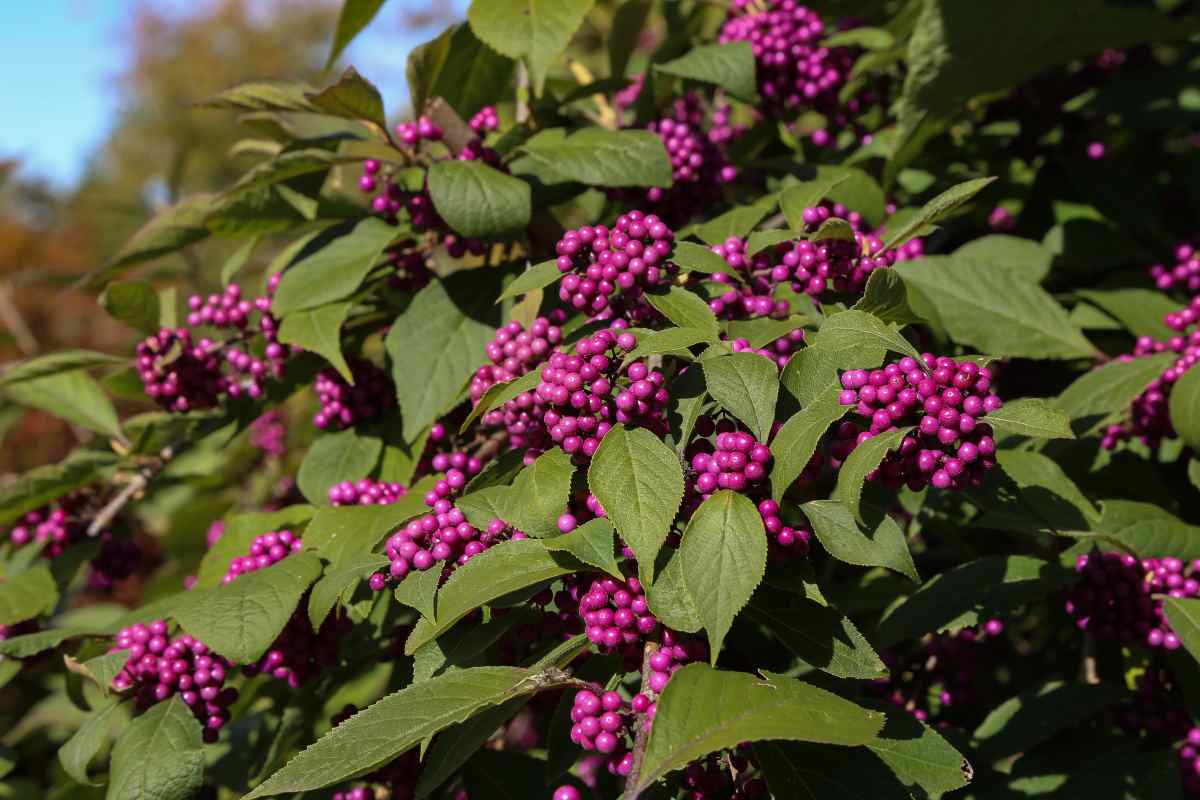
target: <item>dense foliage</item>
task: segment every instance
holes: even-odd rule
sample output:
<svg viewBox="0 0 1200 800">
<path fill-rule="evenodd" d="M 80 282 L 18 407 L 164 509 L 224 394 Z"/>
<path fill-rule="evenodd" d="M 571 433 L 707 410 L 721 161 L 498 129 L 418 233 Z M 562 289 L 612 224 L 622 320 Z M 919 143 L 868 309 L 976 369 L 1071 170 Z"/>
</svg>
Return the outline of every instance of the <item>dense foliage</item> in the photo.
<svg viewBox="0 0 1200 800">
<path fill-rule="evenodd" d="M 231 87 L 193 111 L 243 123 L 255 162 L 223 193 L 191 195 L 153 219 L 87 281 L 105 312 L 140 335 L 126 353 L 69 350 L 11 365 L 0 376 L 5 407 L 46 411 L 91 434 L 71 456 L 0 487 L 0 720 L 0 797 L 531 798 L 1198 798 L 1200 790 L 1200 368 L 1200 137 L 1197 131 L 1200 14 L 1191 2 L 889 0 L 884 2 L 473 0 L 466 20 L 411 53 L 407 75 L 417 118 L 389 123 L 380 90 L 352 69 L 327 85 L 258 81 Z M 228 261 L 201 265 L 196 295 L 138 280 L 137 270 L 217 237 L 237 245 Z M 381 0 L 345 0 L 329 63 L 379 10 Z"/>
</svg>

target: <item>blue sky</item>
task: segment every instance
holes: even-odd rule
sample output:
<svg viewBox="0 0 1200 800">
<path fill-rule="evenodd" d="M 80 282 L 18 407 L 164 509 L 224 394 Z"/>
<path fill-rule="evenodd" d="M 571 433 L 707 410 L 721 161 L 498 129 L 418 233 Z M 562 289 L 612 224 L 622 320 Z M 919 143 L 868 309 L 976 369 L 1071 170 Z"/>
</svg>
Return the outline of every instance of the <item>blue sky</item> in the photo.
<svg viewBox="0 0 1200 800">
<path fill-rule="evenodd" d="M 126 59 L 119 36 L 137 5 L 134 0 L 0 0 L 0 73 L 8 83 L 0 90 L 0 158 L 19 157 L 24 175 L 45 177 L 60 187 L 69 187 L 79 176 L 91 151 L 103 140 L 115 115 L 117 98 L 112 86 Z M 377 82 L 397 104 L 406 99 L 404 68 L 408 50 L 427 36 L 397 36 L 397 19 L 409 5 L 427 5 L 409 0 L 388 0 L 374 23 L 354 43 L 345 58 Z M 193 8 L 205 0 L 152 0 L 156 6 L 178 9 Z M 462 14 L 468 0 L 447 0 Z"/>
</svg>

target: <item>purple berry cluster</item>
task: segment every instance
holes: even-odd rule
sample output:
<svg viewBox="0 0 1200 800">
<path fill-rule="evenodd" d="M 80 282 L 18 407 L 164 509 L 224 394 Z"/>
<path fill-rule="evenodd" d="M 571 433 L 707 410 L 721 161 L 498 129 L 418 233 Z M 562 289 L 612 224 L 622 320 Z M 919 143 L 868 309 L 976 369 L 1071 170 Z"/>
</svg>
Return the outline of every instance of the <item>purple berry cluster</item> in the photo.
<svg viewBox="0 0 1200 800">
<path fill-rule="evenodd" d="M 1164 291 L 1181 290 L 1190 295 L 1200 295 L 1200 250 L 1191 243 L 1181 243 L 1175 247 L 1174 256 L 1175 263 L 1171 268 L 1158 263 L 1150 267 L 1149 273 L 1157 288 Z"/>
<path fill-rule="evenodd" d="M 696 473 L 695 488 L 705 499 L 720 488 L 743 492 L 763 482 L 767 475 L 767 466 L 772 458 L 769 445 L 755 440 L 753 436 L 745 432 L 723 432 L 716 435 L 715 448 L 711 453 L 703 451 L 696 452 L 691 459 L 691 468 Z"/>
<path fill-rule="evenodd" d="M 286 447 L 287 428 L 282 413 L 277 410 L 270 410 L 261 415 L 250 424 L 250 441 L 253 446 L 267 455 L 272 457 L 279 458 L 284 454 Z"/>
<path fill-rule="evenodd" d="M 571 741 L 587 751 L 597 751 L 609 757 L 610 769 L 617 774 L 625 775 L 629 773 L 632 763 L 627 742 L 632 721 L 629 704 L 615 691 L 607 691 L 600 694 L 584 689 L 575 695 L 570 715 L 573 723 L 570 732 Z"/>
<path fill-rule="evenodd" d="M 391 377 L 381 368 L 368 361 L 360 359 L 348 359 L 354 382 L 352 386 L 336 370 L 329 368 L 321 370 L 316 377 L 314 387 L 321 407 L 314 416 L 313 423 L 319 429 L 340 430 L 374 418 L 395 406 L 395 390 Z"/>
<path fill-rule="evenodd" d="M 101 545 L 100 552 L 90 562 L 87 580 L 89 588 L 98 591 L 111 591 L 117 583 L 135 574 L 144 562 L 144 554 L 137 542 L 127 538 L 118 538 L 108 531 L 100 535 Z"/>
<path fill-rule="evenodd" d="M 631 577 L 622 582 L 607 576 L 594 581 L 579 601 L 579 611 L 585 625 L 585 633 L 590 641 L 608 651 L 631 650 L 640 655 L 640 643 L 660 629 L 658 621 L 649 610 L 643 589 L 637 578 Z"/>
<path fill-rule="evenodd" d="M 733 339 L 731 345 L 733 353 L 751 352 L 761 356 L 773 362 L 780 371 L 784 369 L 794 353 L 801 349 L 805 340 L 805 333 L 803 329 L 798 328 L 760 348 L 753 347 L 749 340 L 742 338 Z"/>
<path fill-rule="evenodd" d="M 47 506 L 27 512 L 11 530 L 9 536 L 14 546 L 19 548 L 32 543 L 44 544 L 42 553 L 51 559 L 60 556 L 73 544 L 86 538 L 86 526 L 71 519 L 74 513 L 75 498 L 66 497 L 56 506 Z"/>
<path fill-rule="evenodd" d="M 728 125 L 715 126 L 716 138 L 705 131 L 705 112 L 698 94 L 690 93 L 674 101 L 670 114 L 649 124 L 648 129 L 658 135 L 665 147 L 672 166 L 673 185 L 669 188 L 653 187 L 645 191 L 644 199 L 658 215 L 673 224 L 681 224 L 722 200 L 723 187 L 737 179 L 738 171 L 730 162 L 719 140 L 728 140 Z"/>
<path fill-rule="evenodd" d="M 825 25 L 817 13 L 793 0 L 733 0 L 729 17 L 719 33 L 719 43 L 749 41 L 755 57 L 758 88 L 768 112 L 777 117 L 793 117 L 808 109 L 829 111 L 840 107 L 838 95 L 855 60 L 849 49 L 823 47 L 821 41 L 825 34 Z"/>
<path fill-rule="evenodd" d="M 643 289 L 659 285 L 667 274 L 666 266 L 673 247 L 674 232 L 655 215 L 634 210 L 618 217 L 612 229 L 603 225 L 587 226 L 567 231 L 556 245 L 558 270 L 564 274 L 559 285 L 559 298 L 574 309 L 586 311 L 595 317 L 612 310 L 609 306 L 620 296 L 625 303 L 635 300 Z"/>
<path fill-rule="evenodd" d="M 709 307 L 719 319 L 732 319 L 763 317 L 785 318 L 791 309 L 787 300 L 777 300 L 773 298 L 774 287 L 790 279 L 789 269 L 781 265 L 772 266 L 765 255 L 760 258 L 758 253 L 752 260 L 746 253 L 746 241 L 738 237 L 730 237 L 724 243 L 710 247 L 713 252 L 722 257 L 732 270 L 743 277 L 743 282 L 737 284 L 731 275 L 719 273 L 709 276 L 715 282 L 724 284 L 730 288 L 709 300 Z"/>
<path fill-rule="evenodd" d="M 224 396 L 260 398 L 266 379 L 282 377 L 290 349 L 278 342 L 278 322 L 270 311 L 272 298 L 282 276 L 277 272 L 268 280 L 267 294 L 252 301 L 243 298 L 237 285 L 228 286 L 222 293 L 189 298 L 188 324 L 193 327 L 205 326 L 233 332 L 227 340 L 218 341 L 206 336 L 195 339 L 188 327 L 164 328 L 140 342 L 137 348 L 137 369 L 146 393 L 165 409 L 181 413 L 216 406 Z M 250 342 L 260 334 L 264 343 L 261 357 L 251 354 Z M 254 313 L 258 315 L 257 325 L 253 320 Z"/>
<path fill-rule="evenodd" d="M 535 319 L 528 330 L 518 321 L 512 321 L 498 329 L 495 336 L 485 347 L 485 353 L 490 363 L 479 367 L 472 378 L 469 390 L 472 403 L 476 403 L 494 383 L 510 381 L 525 374 L 548 358 L 553 350 L 562 341 L 561 323 L 566 317 L 560 312 L 547 317 L 542 316 Z"/>
<path fill-rule="evenodd" d="M 354 482 L 344 481 L 329 488 L 328 497 L 330 504 L 336 506 L 359 505 L 391 505 L 407 494 L 407 487 L 397 482 L 376 481 L 364 478 Z"/>
<path fill-rule="evenodd" d="M 1173 557 L 1139 560 L 1131 555 L 1113 552 L 1080 554 L 1074 568 L 1081 578 L 1069 591 L 1066 609 L 1079 629 L 1089 631 L 1099 639 L 1118 641 L 1124 644 L 1139 644 L 1171 651 L 1179 649 L 1182 642 L 1168 624 L 1162 604 L 1154 595 L 1164 595 L 1176 598 L 1192 598 L 1200 595 L 1200 560 L 1187 563 Z"/>
<path fill-rule="evenodd" d="M 777 502 L 769 498 L 758 502 L 757 507 L 773 551 L 779 555 L 806 555 L 809 551 L 812 532 L 808 526 L 797 528 L 786 525 L 780 515 L 780 508 Z"/>
<path fill-rule="evenodd" d="M 168 629 L 164 620 L 155 620 L 147 624 L 136 624 L 118 631 L 112 652 L 126 650 L 130 653 L 125 665 L 112 681 L 113 688 L 122 692 L 133 690 L 138 707 L 144 710 L 177 694 L 203 725 L 205 742 L 213 742 L 230 717 L 228 709 L 237 699 L 237 690 L 224 685 L 231 667 L 225 659 L 210 652 L 206 645 L 186 634 L 168 639 Z"/>
<path fill-rule="evenodd" d="M 832 450 L 839 463 L 857 446 L 877 435 L 903 427 L 914 427 L 869 477 L 896 486 L 907 485 L 915 491 L 929 485 L 939 489 L 962 489 L 978 484 L 995 463 L 995 447 L 991 427 L 978 419 L 1002 406 L 1000 398 L 991 392 L 992 371 L 969 360 L 958 364 L 954 359 L 924 354 L 922 364 L 909 356 L 876 371 L 852 370 L 842 373 L 840 403 L 852 407 L 869 422 L 865 430 L 853 422 L 842 423 Z"/>
<path fill-rule="evenodd" d="M 302 549 L 300 537 L 286 530 L 268 532 L 255 537 L 252 541 L 247 555 L 236 557 L 232 559 L 222 580 L 225 585 L 242 575 L 266 568 L 280 561 L 287 556 Z"/>
</svg>

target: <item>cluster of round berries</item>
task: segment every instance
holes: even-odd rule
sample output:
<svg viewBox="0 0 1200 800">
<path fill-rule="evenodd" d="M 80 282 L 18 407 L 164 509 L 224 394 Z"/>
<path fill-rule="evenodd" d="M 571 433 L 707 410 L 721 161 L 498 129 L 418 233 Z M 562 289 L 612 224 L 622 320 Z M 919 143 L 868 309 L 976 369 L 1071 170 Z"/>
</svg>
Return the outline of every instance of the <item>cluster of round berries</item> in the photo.
<svg viewBox="0 0 1200 800">
<path fill-rule="evenodd" d="M 727 290 L 709 300 L 709 307 L 719 319 L 738 319 L 748 317 L 786 317 L 790 310 L 790 304 L 785 300 L 772 298 L 776 286 L 790 278 L 790 269 L 782 265 L 771 265 L 765 256 L 760 258 L 758 253 L 752 260 L 746 253 L 746 241 L 738 237 L 729 237 L 724 243 L 712 246 L 711 250 L 722 257 L 732 270 L 743 277 L 743 283 L 736 283 L 731 275 L 719 273 L 708 276 L 715 282 L 727 285 Z"/>
<path fill-rule="evenodd" d="M 279 411 L 273 409 L 262 414 L 253 421 L 250 426 L 250 441 L 252 446 L 272 457 L 281 457 L 286 449 L 287 430 L 283 416 Z"/>
<path fill-rule="evenodd" d="M 994 463 L 995 446 L 990 425 L 978 422 L 980 417 L 1003 406 L 999 397 L 990 393 L 992 371 L 969 360 L 958 364 L 954 359 L 923 354 L 924 365 L 909 356 L 875 371 L 851 370 L 842 374 L 841 404 L 855 407 L 856 412 L 870 421 L 866 431 L 851 421 L 839 425 L 838 438 L 831 450 L 839 463 L 856 447 L 874 436 L 906 426 L 914 427 L 869 478 L 879 478 L 891 486 L 907 485 L 915 491 L 932 484 L 937 489 L 961 489 L 978 484 Z"/>
<path fill-rule="evenodd" d="M 1175 263 L 1171 268 L 1158 263 L 1150 267 L 1149 273 L 1157 288 L 1164 291 L 1179 289 L 1193 295 L 1200 294 L 1200 251 L 1190 243 L 1182 243 L 1176 246 L 1174 253 Z"/>
<path fill-rule="evenodd" d="M 981 694 L 986 692 L 986 683 L 992 679 L 996 654 L 994 645 L 1000 642 L 1004 627 L 1002 620 L 990 619 L 981 626 L 935 636 L 906 657 L 898 657 L 893 653 L 881 651 L 881 657 L 889 669 L 890 677 L 877 679 L 868 685 L 868 689 L 898 707 L 907 709 L 922 723 L 941 717 L 950 709 L 979 703 Z"/>
<path fill-rule="evenodd" d="M 215 742 L 219 730 L 229 721 L 229 707 L 237 700 L 238 692 L 231 687 L 223 687 L 230 665 L 224 658 L 210 652 L 206 645 L 185 633 L 169 640 L 167 624 L 162 620 L 155 620 L 147 624 L 136 624 L 118 631 L 112 652 L 129 650 L 127 662 L 111 682 L 116 691 L 134 690 L 137 705 L 144 710 L 177 694 L 203 725 L 205 742 Z"/>
<path fill-rule="evenodd" d="M 336 506 L 359 505 L 391 505 L 407 494 L 407 487 L 397 482 L 375 481 L 368 479 L 362 479 L 353 482 L 345 481 L 336 484 L 329 489 L 328 498 L 331 505 Z"/>
<path fill-rule="evenodd" d="M 707 648 L 702 640 L 693 638 L 685 639 L 673 631 L 663 628 L 660 647 L 651 658 L 649 664 L 650 670 L 648 686 L 642 687 L 643 692 L 649 691 L 654 694 L 661 694 L 673 674 L 688 662 L 705 661 L 708 656 Z M 649 718 L 653 718 L 656 707 L 656 703 L 650 703 L 646 710 Z"/>
<path fill-rule="evenodd" d="M 1182 333 L 1164 342 L 1147 337 L 1138 337 L 1133 354 L 1123 354 L 1116 359 L 1125 363 L 1137 358 L 1169 352 L 1180 356 L 1133 401 L 1127 418 L 1123 422 L 1111 424 L 1104 431 L 1101 444 L 1108 449 L 1113 449 L 1122 441 L 1135 437 L 1153 449 L 1157 449 L 1164 439 L 1174 438 L 1176 434 L 1169 410 L 1169 399 L 1173 387 L 1186 373 L 1200 362 L 1200 325 L 1187 333 L 1183 332 L 1186 327 L 1194 323 L 1200 311 L 1200 298 L 1196 298 L 1188 308 L 1167 315 L 1166 324 Z"/>
<path fill-rule="evenodd" d="M 610 577 L 593 580 L 587 591 L 579 600 L 579 611 L 585 625 L 585 633 L 591 642 L 609 651 L 630 650 L 635 659 L 640 656 L 640 643 L 660 629 L 658 620 L 650 613 L 643 588 L 637 578 L 631 577 L 622 582 Z"/>
<path fill-rule="evenodd" d="M 744 432 L 723 432 L 716 435 L 715 448 L 711 453 L 701 450 L 691 457 L 691 468 L 696 473 L 695 488 L 705 499 L 719 488 L 742 492 L 763 481 L 767 474 L 767 466 L 772 458 L 769 446 L 755 440 L 753 436 Z"/>
<path fill-rule="evenodd" d="M 250 301 L 243 299 L 237 285 L 228 286 L 222 294 L 189 297 L 189 324 L 234 330 L 234 337 L 222 342 L 204 336 L 195 341 L 188 327 L 163 328 L 137 345 L 137 369 L 146 394 L 167 410 L 182 412 L 216 406 L 223 396 L 238 397 L 244 394 L 252 398 L 261 397 L 265 379 L 282 377 L 289 349 L 278 341 L 278 322 L 270 311 L 272 298 L 283 275 L 277 272 L 268 279 L 266 295 Z M 262 358 L 250 354 L 248 346 L 252 333 L 251 317 L 253 312 L 259 313 L 257 328 L 265 343 Z"/>
<path fill-rule="evenodd" d="M 780 555 L 805 555 L 809 552 L 810 544 L 813 533 L 809 527 L 794 528 L 785 524 L 781 516 L 779 504 L 770 498 L 759 502 L 757 507 L 773 550 Z"/>
<path fill-rule="evenodd" d="M 469 389 L 472 403 L 476 403 L 493 384 L 508 381 L 525 374 L 548 358 L 552 350 L 562 341 L 561 322 L 565 320 L 565 315 L 560 311 L 548 317 L 542 316 L 535 319 L 528 330 L 519 322 L 514 320 L 499 328 L 494 337 L 485 347 L 485 355 L 491 363 L 479 367 L 472 378 Z"/>
<path fill-rule="evenodd" d="M 462 451 L 449 451 L 434 453 L 429 460 L 429 465 L 433 472 L 444 473 L 452 469 L 461 471 L 469 479 L 480 473 L 485 463 L 479 458 Z"/>
<path fill-rule="evenodd" d="M 9 532 L 10 539 L 15 547 L 21 547 L 33 543 L 44 543 L 43 554 L 51 558 L 59 557 L 73 544 L 86 538 L 86 526 L 72 520 L 75 512 L 74 506 L 81 501 L 73 497 L 69 496 L 59 501 L 58 506 L 45 506 L 28 512 L 21 517 L 18 524 Z"/>
<path fill-rule="evenodd" d="M 791 243 L 784 243 L 773 248 L 773 253 L 780 263 L 791 271 L 792 287 L 795 291 L 805 293 L 814 298 L 820 298 L 828 292 L 846 295 L 856 295 L 862 292 L 871 273 L 878 269 L 890 267 L 896 261 L 896 252 L 882 249 L 882 241 L 873 235 L 856 232 L 854 241 L 843 239 L 802 240 Z"/>
<path fill-rule="evenodd" d="M 669 115 L 650 123 L 647 127 L 661 139 L 671 162 L 673 182 L 670 188 L 652 187 L 644 192 L 645 199 L 658 215 L 674 224 L 681 224 L 721 200 L 724 186 L 736 180 L 739 172 L 729 161 L 722 146 L 704 130 L 705 114 L 699 96 L 690 93 L 675 100 Z"/>
<path fill-rule="evenodd" d="M 886 232 L 886 225 L 871 230 L 864 216 L 839 202 L 824 200 L 815 207 L 807 208 L 802 213 L 806 232 L 814 232 L 826 221 L 831 218 L 844 219 L 859 237 L 862 253 L 882 255 L 891 261 L 903 261 L 914 260 L 924 255 L 924 239 L 916 237 L 895 248 L 884 252 L 883 243 Z M 894 203 L 888 203 L 884 209 L 888 215 L 895 214 L 897 209 Z"/>
<path fill-rule="evenodd" d="M 118 539 L 112 533 L 106 532 L 99 535 L 102 545 L 100 551 L 90 563 L 87 580 L 90 589 L 101 591 L 110 591 L 116 583 L 133 575 L 143 563 L 143 550 L 133 539 Z"/>
<path fill-rule="evenodd" d="M 302 549 L 301 538 L 286 530 L 268 532 L 255 537 L 252 541 L 247 555 L 236 557 L 232 559 L 222 580 L 223 584 L 228 584 L 241 575 L 267 568 L 289 555 Z"/>
<path fill-rule="evenodd" d="M 433 142 L 443 140 L 444 132 L 430 118 L 423 116 L 416 120 L 397 124 L 394 129 L 402 144 L 412 149 L 418 149 L 423 142 Z"/>
<path fill-rule="evenodd" d="M 321 407 L 314 416 L 313 423 L 319 429 L 339 430 L 374 418 L 395 405 L 395 387 L 387 372 L 368 361 L 360 359 L 348 359 L 354 382 L 352 386 L 333 368 L 322 369 L 316 376 L 314 386 Z"/>
<path fill-rule="evenodd" d="M 826 28 L 818 14 L 793 0 L 735 0 L 717 39 L 721 43 L 749 41 L 755 58 L 758 87 L 766 109 L 776 117 L 795 116 L 808 109 L 828 111 L 840 107 L 838 95 L 854 62 L 853 54 L 847 48 L 829 48 L 821 45 Z"/>
<path fill-rule="evenodd" d="M 468 123 L 470 128 L 477 134 L 481 134 L 494 131 L 498 129 L 500 120 L 495 106 L 485 106 L 472 116 Z"/>
<path fill-rule="evenodd" d="M 801 348 L 805 340 L 805 333 L 803 329 L 798 328 L 760 348 L 754 348 L 748 339 L 741 338 L 733 339 L 731 345 L 733 353 L 751 352 L 768 359 L 781 371 L 785 368 L 792 355 Z"/>
<path fill-rule="evenodd" d="M 634 210 L 618 217 L 612 229 L 604 225 L 586 226 L 566 232 L 556 245 L 558 270 L 564 274 L 559 284 L 559 298 L 575 309 L 589 311 L 594 317 L 608 311 L 619 293 L 626 303 L 637 299 L 642 289 L 658 285 L 666 275 L 667 260 L 673 249 L 674 232 L 655 215 Z"/>
<path fill-rule="evenodd" d="M 1076 559 L 1075 570 L 1082 578 L 1069 590 L 1066 609 L 1080 629 L 1093 633 L 1098 639 L 1119 641 L 1125 644 L 1138 643 L 1171 651 L 1179 648 L 1182 642 L 1168 624 L 1161 600 L 1154 599 L 1156 594 L 1185 599 L 1200 596 L 1200 560 L 1188 564 L 1174 557 L 1139 560 L 1131 555 L 1113 552 L 1082 554 Z"/>
<path fill-rule="evenodd" d="M 589 690 L 581 690 L 575 695 L 570 716 L 573 724 L 570 730 L 571 741 L 588 751 L 597 751 L 611 757 L 610 763 L 617 774 L 628 774 L 629 770 L 621 771 L 621 765 L 628 752 L 627 741 L 631 719 L 629 706 L 616 691 L 606 691 L 599 695 Z"/>
</svg>

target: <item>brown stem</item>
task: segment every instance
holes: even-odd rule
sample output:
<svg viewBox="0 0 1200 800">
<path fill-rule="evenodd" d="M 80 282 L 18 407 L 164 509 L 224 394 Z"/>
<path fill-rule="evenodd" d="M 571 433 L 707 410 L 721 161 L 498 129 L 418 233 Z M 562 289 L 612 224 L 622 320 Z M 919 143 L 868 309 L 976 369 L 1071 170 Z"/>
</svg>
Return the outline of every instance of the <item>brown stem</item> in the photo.
<svg viewBox="0 0 1200 800">
<path fill-rule="evenodd" d="M 632 754 L 633 758 L 630 773 L 626 779 L 624 796 L 625 800 L 636 800 L 639 793 L 637 786 L 639 781 L 649 736 L 649 721 L 646 715 L 638 715 L 635 722 L 637 729 Z M 652 671 L 650 664 L 652 658 L 659 651 L 659 645 L 653 642 L 646 642 L 644 648 L 642 670 L 641 691 L 649 695 L 650 678 Z"/>
<path fill-rule="evenodd" d="M 1093 685 L 1097 685 L 1101 682 L 1098 673 L 1096 651 L 1096 642 L 1094 637 L 1090 633 L 1086 633 L 1083 642 L 1083 652 L 1081 666 L 1081 678 L 1085 684 Z"/>
</svg>

